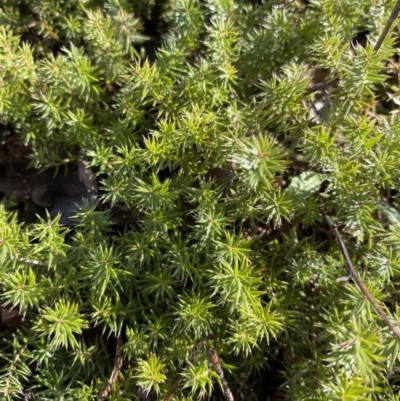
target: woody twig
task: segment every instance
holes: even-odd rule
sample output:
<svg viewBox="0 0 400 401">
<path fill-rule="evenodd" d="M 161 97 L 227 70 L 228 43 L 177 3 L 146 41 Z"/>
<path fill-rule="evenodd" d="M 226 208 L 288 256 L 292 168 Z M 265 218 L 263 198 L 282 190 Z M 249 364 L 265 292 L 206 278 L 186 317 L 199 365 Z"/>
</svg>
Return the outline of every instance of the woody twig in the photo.
<svg viewBox="0 0 400 401">
<path fill-rule="evenodd" d="M 18 257 L 7 254 L 3 255 L 8 259 L 13 260 L 15 260 L 19 262 L 35 265 L 40 266 L 48 266 L 48 263 L 32 259 L 30 259 L 23 257 Z"/>
<path fill-rule="evenodd" d="M 388 34 L 394 22 L 397 18 L 399 14 L 400 10 L 400 0 L 397 0 L 397 1 L 393 9 L 391 14 L 388 19 L 384 28 L 379 38 L 374 47 L 374 52 L 376 53 L 380 48 L 384 40 Z"/>
<path fill-rule="evenodd" d="M 371 304 L 374 308 L 377 313 L 384 322 L 400 340 L 400 328 L 394 324 L 390 318 L 379 304 L 374 298 L 362 280 L 358 273 L 355 269 L 352 263 L 346 247 L 335 223 L 334 223 L 323 209 L 321 209 L 322 214 L 328 223 L 330 227 L 333 232 L 345 261 L 345 262 L 349 275 L 360 289 L 362 293 L 365 297 Z"/>
<path fill-rule="evenodd" d="M 115 360 L 114 361 L 114 365 L 110 378 L 106 387 L 103 393 L 99 399 L 97 400 L 100 401 L 105 401 L 111 391 L 111 390 L 117 379 L 119 371 L 121 370 L 123 363 L 123 355 L 121 351 L 122 343 L 122 338 L 120 334 L 117 339 L 116 352 Z"/>
<path fill-rule="evenodd" d="M 11 380 L 12 380 L 12 374 L 14 370 L 14 368 L 20 358 L 25 351 L 27 347 L 27 345 L 23 346 L 14 358 L 11 364 L 4 388 L 3 394 L 5 398 L 6 397 L 10 394 L 8 394 Z"/>
<path fill-rule="evenodd" d="M 226 401 L 234 401 L 234 398 L 226 380 L 225 381 L 223 370 L 221 366 L 219 358 L 215 349 L 212 348 L 207 351 L 207 355 L 211 363 L 214 370 L 218 375 L 222 384 L 223 388 L 224 394 Z"/>
</svg>

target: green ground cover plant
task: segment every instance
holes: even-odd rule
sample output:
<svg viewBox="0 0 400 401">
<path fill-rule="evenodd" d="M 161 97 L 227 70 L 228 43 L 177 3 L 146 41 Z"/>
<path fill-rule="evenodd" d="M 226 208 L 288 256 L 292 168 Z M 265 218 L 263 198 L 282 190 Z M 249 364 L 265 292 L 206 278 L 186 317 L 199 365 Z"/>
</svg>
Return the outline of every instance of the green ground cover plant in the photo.
<svg viewBox="0 0 400 401">
<path fill-rule="evenodd" d="M 0 7 L 0 119 L 4 140 L 15 135 L 29 151 L 29 166 L 61 176 L 77 170 L 88 192 L 68 220 L 64 209 L 53 215 L 46 201 L 36 219 L 30 222 L 18 196 L 5 190 L 0 209 L 0 264 L 1 332 L 0 393 L 3 400 L 229 400 L 268 399 L 333 401 L 398 400 L 400 388 L 399 363 L 400 214 L 399 207 L 400 168 L 399 75 L 399 36 L 396 24 L 387 24 L 398 12 L 395 0 L 282 0 L 266 1 L 222 0 L 1 0 Z M 23 205 L 37 203 L 34 191 Z M 116 224 L 116 209 L 127 223 Z M 9 183 L 18 176 L 8 173 Z M 0 159 L 1 166 L 13 163 Z"/>
</svg>

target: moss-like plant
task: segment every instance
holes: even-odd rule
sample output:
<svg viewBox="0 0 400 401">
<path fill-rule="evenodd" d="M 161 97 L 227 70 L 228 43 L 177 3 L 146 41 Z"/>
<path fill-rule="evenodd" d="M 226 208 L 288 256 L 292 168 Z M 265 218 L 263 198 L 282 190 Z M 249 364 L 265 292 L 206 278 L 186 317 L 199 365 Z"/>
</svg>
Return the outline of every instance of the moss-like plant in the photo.
<svg viewBox="0 0 400 401">
<path fill-rule="evenodd" d="M 0 294 L 3 314 L 0 387 L 2 399 L 79 400 L 142 400 L 249 399 L 262 388 L 253 381 L 265 371 L 279 383 L 267 387 L 286 400 L 396 400 L 399 393 L 399 334 L 400 222 L 398 191 L 400 184 L 400 153 L 398 35 L 381 35 L 395 6 L 395 0 L 315 0 L 311 1 L 179 0 L 152 1 L 120 0 L 4 0 L 0 2 L 0 121 L 31 147 L 30 165 L 42 169 L 78 164 L 83 153 L 98 181 L 98 197 L 81 203 L 74 224 L 68 227 L 46 214 L 30 225 L 4 204 L 0 209 Z M 134 217 L 135 224 L 116 229 L 111 211 L 116 205 Z M 23 322 L 7 330 L 4 319 L 15 312 Z"/>
</svg>

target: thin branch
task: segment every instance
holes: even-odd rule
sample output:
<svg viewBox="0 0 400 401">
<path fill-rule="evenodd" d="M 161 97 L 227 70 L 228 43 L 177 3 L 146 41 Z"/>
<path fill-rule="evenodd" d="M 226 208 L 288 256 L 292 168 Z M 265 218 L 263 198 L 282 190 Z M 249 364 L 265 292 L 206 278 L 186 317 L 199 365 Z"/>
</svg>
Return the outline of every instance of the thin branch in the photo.
<svg viewBox="0 0 400 401">
<path fill-rule="evenodd" d="M 15 260 L 19 262 L 27 263 L 29 264 L 41 266 L 48 266 L 48 263 L 35 260 L 22 257 L 15 257 L 11 255 L 7 254 L 3 255 L 8 259 Z"/>
<path fill-rule="evenodd" d="M 225 381 L 223 370 L 221 366 L 219 358 L 215 349 L 212 348 L 207 351 L 207 355 L 212 365 L 214 370 L 218 375 L 221 381 L 223 388 L 224 394 L 226 401 L 234 401 L 234 398 L 226 380 Z"/>
<path fill-rule="evenodd" d="M 251 374 L 251 370 L 250 369 L 241 383 L 240 382 L 240 386 L 239 388 L 236 392 L 237 394 L 241 394 L 241 398 L 243 399 L 244 398 L 242 394 L 241 393 L 248 380 L 249 379 Z"/>
<path fill-rule="evenodd" d="M 308 89 L 306 93 L 309 94 L 323 90 L 324 90 L 334 83 L 336 80 L 337 82 L 337 78 L 334 78 L 330 80 L 329 81 L 316 84 L 310 88 Z"/>
<path fill-rule="evenodd" d="M 380 48 L 384 40 L 388 34 L 390 30 L 392 25 L 397 18 L 400 11 L 400 0 L 397 0 L 397 1 L 390 16 L 389 17 L 384 29 L 374 47 L 374 52 L 376 53 Z"/>
<path fill-rule="evenodd" d="M 340 249 L 344 257 L 347 269 L 351 277 L 360 289 L 362 293 L 365 297 L 372 305 L 380 317 L 400 340 L 400 328 L 394 324 L 386 313 L 381 307 L 371 294 L 352 264 L 351 260 L 346 247 L 336 225 L 330 218 L 323 209 L 320 210 L 327 221 L 338 243 Z"/>
<path fill-rule="evenodd" d="M 190 358 L 186 361 L 186 365 L 193 362 L 197 357 L 197 356 L 208 341 L 214 338 L 214 334 L 212 332 L 205 336 L 202 340 L 198 345 L 195 351 Z M 180 376 L 175 382 L 164 400 L 165 401 L 170 401 L 180 384 L 183 379 L 183 376 Z"/>
<path fill-rule="evenodd" d="M 18 361 L 25 350 L 26 350 L 27 346 L 28 345 L 24 345 L 17 354 L 14 358 L 10 365 L 9 373 L 8 373 L 5 385 L 4 391 L 3 393 L 4 397 L 7 397 L 11 379 L 12 378 L 13 370 Z"/>
<path fill-rule="evenodd" d="M 316 365 L 316 362 L 314 361 L 305 369 L 299 372 L 289 379 L 287 380 L 278 387 L 278 390 L 282 390 L 288 385 L 295 380 L 303 375 L 311 369 Z"/>
<path fill-rule="evenodd" d="M 98 400 L 99 401 L 105 401 L 111 391 L 111 390 L 117 379 L 119 371 L 121 370 L 123 363 L 123 355 L 121 351 L 122 343 L 122 338 L 120 333 L 117 338 L 116 350 L 116 354 L 114 362 L 114 366 L 107 385 L 102 395 Z"/>
<path fill-rule="evenodd" d="M 378 52 L 381 47 L 383 42 L 388 34 L 394 22 L 397 18 L 400 11 L 400 0 L 397 0 L 396 4 L 394 7 L 392 12 L 389 17 L 383 30 L 374 47 L 374 53 Z M 333 78 L 328 81 L 317 84 L 308 89 L 306 93 L 309 94 L 323 90 L 327 88 L 339 79 L 337 78 Z"/>
</svg>

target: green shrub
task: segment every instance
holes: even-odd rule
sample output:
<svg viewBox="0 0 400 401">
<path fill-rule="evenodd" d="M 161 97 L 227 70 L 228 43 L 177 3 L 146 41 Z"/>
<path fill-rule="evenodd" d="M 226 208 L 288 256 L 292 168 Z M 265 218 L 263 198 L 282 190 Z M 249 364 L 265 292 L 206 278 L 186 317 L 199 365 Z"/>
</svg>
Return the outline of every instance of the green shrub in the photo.
<svg viewBox="0 0 400 401">
<path fill-rule="evenodd" d="M 237 399 L 250 399 L 259 388 L 251 381 L 265 371 L 280 382 L 273 388 L 288 400 L 396 400 L 399 395 L 399 341 L 353 280 L 344 280 L 347 262 L 321 212 L 322 206 L 335 221 L 355 267 L 368 290 L 394 325 L 400 324 L 400 313 L 397 306 L 400 271 L 400 239 L 398 205 L 400 139 L 397 35 L 389 34 L 379 49 L 374 47 L 396 3 L 392 0 L 317 0 L 309 1 L 180 0 L 150 1 L 108 0 L 4 0 L 0 2 L 0 121 L 31 147 L 30 165 L 42 169 L 79 164 L 79 154 L 84 154 L 98 178 L 97 202 L 82 202 L 74 225 L 66 226 L 48 215 L 29 225 L 3 200 L 0 216 L 1 297 L 4 315 L 15 309 L 24 321 L 15 328 L 2 327 L 0 389 L 3 399 L 96 400 L 109 393 L 109 400 L 156 399 L 188 400 L 223 397 L 216 383 L 225 384 L 207 356 L 207 349 L 216 348 L 227 381 Z M 132 215 L 136 223 L 121 229 L 114 226 L 111 209 L 117 207 Z M 320 90 L 311 87 L 326 82 Z"/>
</svg>

